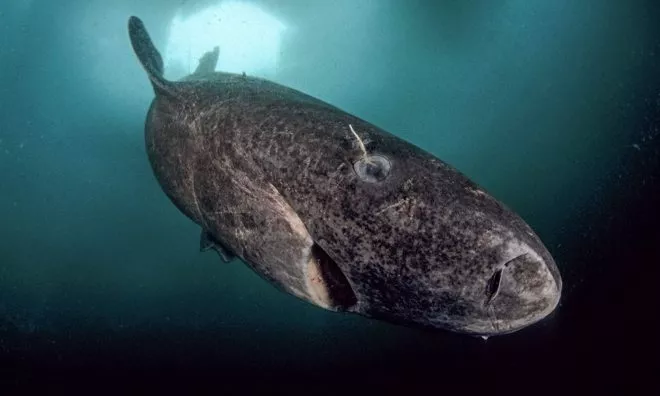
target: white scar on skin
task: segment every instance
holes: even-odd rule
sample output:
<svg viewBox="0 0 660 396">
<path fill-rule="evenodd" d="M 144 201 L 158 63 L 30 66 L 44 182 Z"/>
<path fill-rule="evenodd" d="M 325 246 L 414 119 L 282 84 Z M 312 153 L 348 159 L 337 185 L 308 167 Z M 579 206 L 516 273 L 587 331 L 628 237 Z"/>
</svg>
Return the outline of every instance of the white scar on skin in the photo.
<svg viewBox="0 0 660 396">
<path fill-rule="evenodd" d="M 487 196 L 488 194 L 485 192 L 479 189 L 474 189 L 470 188 L 468 189 L 472 194 L 477 195 Z"/>
<path fill-rule="evenodd" d="M 498 234 L 494 232 L 490 231 L 485 231 L 487 232 L 484 232 L 481 239 L 482 239 L 484 245 L 488 248 L 492 248 L 501 245 L 504 241 L 504 239 Z"/>
<path fill-rule="evenodd" d="M 400 200 L 399 201 L 392 204 L 386 206 L 376 212 L 375 215 L 378 215 L 390 209 L 392 209 L 400 206 L 408 202 L 408 198 L 405 198 Z"/>
</svg>

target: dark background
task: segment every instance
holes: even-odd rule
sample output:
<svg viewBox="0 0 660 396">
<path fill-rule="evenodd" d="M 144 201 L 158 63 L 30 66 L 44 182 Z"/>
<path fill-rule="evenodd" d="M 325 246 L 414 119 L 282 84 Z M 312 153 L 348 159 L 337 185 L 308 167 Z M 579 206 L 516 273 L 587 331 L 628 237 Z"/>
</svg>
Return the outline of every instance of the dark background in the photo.
<svg viewBox="0 0 660 396">
<path fill-rule="evenodd" d="M 276 291 L 237 261 L 225 266 L 216 256 L 197 252 L 199 232 L 164 196 L 152 175 L 144 150 L 141 131 L 152 91 L 126 40 L 126 19 L 133 14 L 143 17 L 160 49 L 166 41 L 168 23 L 179 8 L 189 14 L 214 1 L 82 1 L 7 0 L 0 5 L 0 381 L 3 389 L 64 384 L 99 392 L 140 383 L 145 391 L 202 389 L 225 392 L 280 389 L 292 394 L 403 391 L 517 393 L 620 391 L 632 394 L 652 385 L 658 366 L 657 322 L 660 251 L 660 6 L 657 1 L 377 1 L 253 1 L 292 28 L 283 43 L 279 69 L 271 78 L 331 102 L 417 144 L 455 166 L 523 216 L 547 244 L 562 272 L 564 288 L 561 304 L 549 319 L 515 334 L 484 340 L 440 332 L 421 331 L 324 311 Z"/>
</svg>

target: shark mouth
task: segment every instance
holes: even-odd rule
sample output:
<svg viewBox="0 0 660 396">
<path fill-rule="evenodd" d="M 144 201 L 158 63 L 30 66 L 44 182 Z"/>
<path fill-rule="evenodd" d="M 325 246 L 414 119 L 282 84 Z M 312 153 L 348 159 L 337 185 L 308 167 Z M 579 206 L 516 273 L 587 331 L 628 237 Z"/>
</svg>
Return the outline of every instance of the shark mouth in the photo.
<svg viewBox="0 0 660 396">
<path fill-rule="evenodd" d="M 335 311 L 345 311 L 357 304 L 357 297 L 346 277 L 334 261 L 316 243 L 312 247 L 306 271 L 305 283 L 307 288 L 308 293 L 311 298 L 311 302 L 324 308 Z"/>
</svg>

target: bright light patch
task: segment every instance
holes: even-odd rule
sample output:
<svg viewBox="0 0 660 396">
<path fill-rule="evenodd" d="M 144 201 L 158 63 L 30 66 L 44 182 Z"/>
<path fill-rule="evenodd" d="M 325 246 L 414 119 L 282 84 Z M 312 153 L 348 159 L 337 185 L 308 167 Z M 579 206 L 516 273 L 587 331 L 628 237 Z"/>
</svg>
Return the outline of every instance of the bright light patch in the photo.
<svg viewBox="0 0 660 396">
<path fill-rule="evenodd" d="M 166 76 L 174 80 L 192 73 L 197 66 L 199 58 L 206 52 L 211 50 L 217 45 L 220 49 L 220 55 L 216 70 L 237 73 L 245 72 L 249 74 L 266 75 L 273 73 L 276 69 L 282 32 L 286 29 L 283 24 L 256 6 L 242 2 L 233 1 L 221 3 L 184 18 L 179 14 L 172 21 L 164 59 Z"/>
</svg>

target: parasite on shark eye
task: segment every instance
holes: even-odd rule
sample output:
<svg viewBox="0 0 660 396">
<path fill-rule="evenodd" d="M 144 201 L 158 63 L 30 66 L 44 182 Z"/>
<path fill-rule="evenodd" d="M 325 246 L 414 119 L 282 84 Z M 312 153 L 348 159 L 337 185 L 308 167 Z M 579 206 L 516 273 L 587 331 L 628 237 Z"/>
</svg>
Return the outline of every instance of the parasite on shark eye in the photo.
<svg viewBox="0 0 660 396">
<path fill-rule="evenodd" d="M 351 124 L 349 124 L 349 129 L 355 138 L 362 153 L 362 157 L 353 164 L 354 169 L 360 179 L 365 182 L 374 183 L 383 181 L 389 175 L 391 168 L 391 164 L 388 158 L 381 155 L 369 155 L 363 141 L 355 130 Z"/>
<path fill-rule="evenodd" d="M 354 169 L 360 179 L 366 182 L 373 183 L 380 182 L 386 179 L 390 172 L 391 168 L 391 163 L 386 157 L 379 155 L 367 155 L 354 163 Z"/>
</svg>

